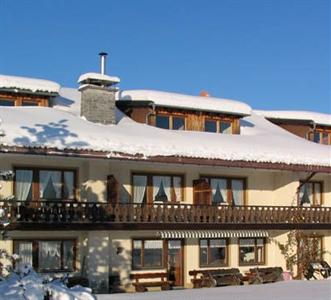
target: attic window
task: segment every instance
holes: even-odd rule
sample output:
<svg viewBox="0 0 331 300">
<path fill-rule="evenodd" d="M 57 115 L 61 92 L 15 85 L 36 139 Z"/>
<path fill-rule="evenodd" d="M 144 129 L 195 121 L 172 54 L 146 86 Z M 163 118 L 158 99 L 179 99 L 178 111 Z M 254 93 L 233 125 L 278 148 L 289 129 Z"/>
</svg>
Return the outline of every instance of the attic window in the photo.
<svg viewBox="0 0 331 300">
<path fill-rule="evenodd" d="M 49 97 L 45 96 L 27 95 L 8 93 L 1 93 L 0 91 L 0 106 L 41 106 L 48 107 L 49 105 Z"/>
<path fill-rule="evenodd" d="M 4 99 L 0 99 L 0 106 L 15 106 L 15 102 L 12 100 Z"/>
<path fill-rule="evenodd" d="M 212 132 L 216 133 L 217 131 L 217 122 L 213 120 L 205 120 L 205 131 L 208 132 Z"/>
<path fill-rule="evenodd" d="M 331 145 L 331 131 L 328 130 L 318 129 L 313 132 L 310 133 L 309 139 L 314 142 L 317 143 L 327 145 Z"/>
<path fill-rule="evenodd" d="M 169 116 L 157 115 L 156 118 L 156 127 L 165 129 L 169 129 L 169 124 L 170 124 L 169 120 Z"/>
</svg>

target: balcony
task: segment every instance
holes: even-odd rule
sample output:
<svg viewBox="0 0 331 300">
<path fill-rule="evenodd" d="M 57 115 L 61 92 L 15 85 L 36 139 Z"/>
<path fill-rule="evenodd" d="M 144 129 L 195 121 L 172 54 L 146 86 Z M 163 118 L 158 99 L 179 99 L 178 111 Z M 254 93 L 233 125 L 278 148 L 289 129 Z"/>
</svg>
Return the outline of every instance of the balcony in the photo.
<svg viewBox="0 0 331 300">
<path fill-rule="evenodd" d="M 16 229 L 25 230 L 42 230 L 46 229 L 59 230 L 63 229 L 80 230 L 87 229 L 91 230 L 106 229 L 110 230 L 155 229 L 285 229 L 331 229 L 331 207 L 307 207 L 285 206 L 247 206 L 203 205 L 199 206 L 183 204 L 116 204 L 88 202 L 56 201 L 0 201 L 0 206 L 5 212 L 6 217 L 10 224 L 8 228 L 12 230 Z"/>
</svg>

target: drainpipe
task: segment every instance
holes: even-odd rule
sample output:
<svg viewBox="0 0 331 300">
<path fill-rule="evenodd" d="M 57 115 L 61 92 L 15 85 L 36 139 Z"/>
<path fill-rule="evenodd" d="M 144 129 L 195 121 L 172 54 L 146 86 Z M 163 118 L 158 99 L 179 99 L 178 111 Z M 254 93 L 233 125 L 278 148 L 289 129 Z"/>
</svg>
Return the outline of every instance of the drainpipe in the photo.
<svg viewBox="0 0 331 300">
<path fill-rule="evenodd" d="M 147 121 L 149 121 L 149 117 L 153 115 L 155 115 L 155 103 L 152 103 L 152 111 L 147 113 L 146 115 L 145 122 L 146 124 L 150 123 Z"/>
</svg>

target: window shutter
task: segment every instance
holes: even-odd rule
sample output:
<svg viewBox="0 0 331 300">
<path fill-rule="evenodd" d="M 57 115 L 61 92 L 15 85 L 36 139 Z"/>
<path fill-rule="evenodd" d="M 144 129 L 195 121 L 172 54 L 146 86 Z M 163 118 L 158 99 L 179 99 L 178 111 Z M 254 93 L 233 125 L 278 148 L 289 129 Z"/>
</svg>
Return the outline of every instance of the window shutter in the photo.
<svg viewBox="0 0 331 300">
<path fill-rule="evenodd" d="M 205 178 L 201 179 L 195 180 L 193 182 L 193 201 L 195 205 L 207 205 L 211 204 L 211 189 L 208 180 Z"/>
<path fill-rule="evenodd" d="M 108 175 L 107 178 L 107 198 L 108 202 L 114 204 L 119 203 L 119 184 L 114 175 Z"/>
</svg>

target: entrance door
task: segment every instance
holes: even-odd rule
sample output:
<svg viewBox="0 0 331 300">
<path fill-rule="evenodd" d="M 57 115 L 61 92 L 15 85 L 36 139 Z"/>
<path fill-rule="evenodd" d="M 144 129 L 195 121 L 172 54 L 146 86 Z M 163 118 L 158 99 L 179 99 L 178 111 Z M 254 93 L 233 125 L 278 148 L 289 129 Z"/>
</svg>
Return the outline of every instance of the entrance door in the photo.
<svg viewBox="0 0 331 300">
<path fill-rule="evenodd" d="M 168 240 L 167 243 L 168 254 L 167 257 L 167 264 L 168 268 L 169 280 L 173 282 L 173 285 L 178 286 L 183 286 L 183 241 L 181 240 Z"/>
</svg>

